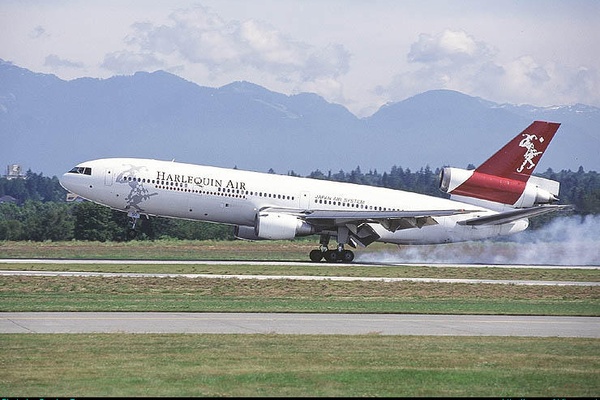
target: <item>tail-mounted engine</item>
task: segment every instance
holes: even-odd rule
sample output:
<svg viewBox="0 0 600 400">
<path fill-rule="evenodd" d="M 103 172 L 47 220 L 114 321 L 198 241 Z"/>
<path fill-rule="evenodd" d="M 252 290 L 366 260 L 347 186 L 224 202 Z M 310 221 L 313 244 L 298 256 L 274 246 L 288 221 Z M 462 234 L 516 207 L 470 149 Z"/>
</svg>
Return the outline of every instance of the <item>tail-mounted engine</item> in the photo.
<svg viewBox="0 0 600 400">
<path fill-rule="evenodd" d="M 256 215 L 254 226 L 236 226 L 234 234 L 238 239 L 257 240 L 265 239 L 278 240 L 286 240 L 293 239 L 298 236 L 306 236 L 316 233 L 315 227 L 305 221 L 291 214 L 267 212 L 261 212 Z"/>
<path fill-rule="evenodd" d="M 514 179 L 481 173 L 475 170 L 467 170 L 447 167 L 441 171 L 439 189 L 443 192 L 456 196 L 462 196 L 485 200 L 510 205 L 514 207 L 529 207 L 541 204 L 547 204 L 558 201 L 559 182 L 533 176 L 524 176 L 519 179 Z"/>
</svg>

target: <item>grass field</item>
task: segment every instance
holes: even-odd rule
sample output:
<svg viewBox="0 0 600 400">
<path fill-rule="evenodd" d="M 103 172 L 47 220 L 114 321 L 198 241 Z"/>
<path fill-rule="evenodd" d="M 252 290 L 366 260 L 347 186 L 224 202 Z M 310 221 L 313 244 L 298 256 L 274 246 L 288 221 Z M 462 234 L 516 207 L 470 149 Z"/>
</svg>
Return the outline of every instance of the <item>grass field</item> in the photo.
<svg viewBox="0 0 600 400">
<path fill-rule="evenodd" d="M 600 287 L 558 286 L 534 286 L 397 282 L 360 282 L 320 281 L 161 278 L 46 277 L 5 276 L 0 278 L 0 311 L 175 311 L 198 312 L 309 312 L 332 313 L 422 313 L 548 315 L 577 315 L 600 316 Z"/>
<path fill-rule="evenodd" d="M 600 392 L 600 340 L 568 338 L 430 337 L 361 335 L 357 336 L 297 335 L 186 335 L 112 334 L 84 335 L 2 334 L 0 356 L 0 394 L 7 397 L 100 396 L 420 396 L 565 397 L 582 396 L 597 397 Z M 599 287 L 488 285 L 399 282 L 362 282 L 164 278 L 38 277 L 0 276 L 0 311 L 225 311 L 439 313 L 553 315 L 600 315 L 600 294 Z M 368 276 L 599 281 L 598 270 L 465 268 L 323 266 L 183 265 L 128 265 L 127 259 L 172 259 L 303 260 L 314 244 L 301 242 L 224 242 L 28 243 L 0 242 L 0 258 L 109 258 L 125 260 L 117 265 L 0 265 L 0 269 L 32 269 L 231 274 Z"/>
<path fill-rule="evenodd" d="M 0 258 L 55 258 L 78 259 L 118 259 L 129 260 L 133 259 L 188 260 L 279 260 L 302 261 L 308 260 L 308 252 L 316 247 L 314 241 L 260 241 L 256 242 L 242 241 L 207 241 L 164 240 L 158 241 L 100 242 L 0 242 Z"/>
<path fill-rule="evenodd" d="M 353 396 L 423 396 L 536 397 L 560 398 L 579 396 L 596 397 L 600 390 L 600 350 L 597 340 L 583 339 L 533 338 L 455 337 L 280 335 L 138 335 L 133 334 L 19 335 L 2 335 L 0 391 L 5 397 L 110 396 L 275 396 Z"/>
</svg>

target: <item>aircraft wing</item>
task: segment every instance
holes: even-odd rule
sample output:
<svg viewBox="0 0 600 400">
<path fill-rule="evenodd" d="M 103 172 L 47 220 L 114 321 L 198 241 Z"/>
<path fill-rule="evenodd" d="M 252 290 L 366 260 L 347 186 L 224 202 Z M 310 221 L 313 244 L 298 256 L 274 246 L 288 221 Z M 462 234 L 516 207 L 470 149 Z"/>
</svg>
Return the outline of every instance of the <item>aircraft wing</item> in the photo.
<svg viewBox="0 0 600 400">
<path fill-rule="evenodd" d="M 540 206 L 511 210 L 509 211 L 487 216 L 479 217 L 458 222 L 461 225 L 475 226 L 482 225 L 496 225 L 513 222 L 520 219 L 536 216 L 552 212 L 571 208 L 571 205 L 545 205 Z"/>
<path fill-rule="evenodd" d="M 406 211 L 384 211 L 362 210 L 319 210 L 297 211 L 293 213 L 313 225 L 327 228 L 352 225 L 356 226 L 366 223 L 378 223 L 388 230 L 394 232 L 401 229 L 420 228 L 424 226 L 438 224 L 433 217 L 438 217 L 469 213 L 479 211 L 477 210 L 449 209 L 451 210 L 428 210 Z M 267 211 L 273 211 L 290 212 L 290 210 L 282 210 L 270 208 Z"/>
<path fill-rule="evenodd" d="M 401 229 L 420 228 L 424 226 L 438 224 L 433 217 L 439 217 L 467 213 L 473 211 L 457 210 L 430 210 L 408 211 L 365 211 L 343 210 L 331 211 L 333 210 L 315 210 L 304 213 L 304 220 L 315 225 L 340 226 L 349 224 L 356 225 L 364 223 L 378 223 L 388 230 L 394 232 Z"/>
</svg>

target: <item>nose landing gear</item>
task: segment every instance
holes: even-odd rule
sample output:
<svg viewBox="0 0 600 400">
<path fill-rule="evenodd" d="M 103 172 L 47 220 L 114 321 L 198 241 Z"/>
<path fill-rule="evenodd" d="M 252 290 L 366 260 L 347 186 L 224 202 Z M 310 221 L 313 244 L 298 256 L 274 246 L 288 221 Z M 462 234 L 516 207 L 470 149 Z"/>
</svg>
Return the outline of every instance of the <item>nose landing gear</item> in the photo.
<svg viewBox="0 0 600 400">
<path fill-rule="evenodd" d="M 132 240 L 136 238 L 138 233 L 136 229 L 136 225 L 139 218 L 140 218 L 140 214 L 137 212 L 133 211 L 129 211 L 128 213 L 129 221 L 129 228 L 127 234 L 127 236 L 128 240 Z"/>
</svg>

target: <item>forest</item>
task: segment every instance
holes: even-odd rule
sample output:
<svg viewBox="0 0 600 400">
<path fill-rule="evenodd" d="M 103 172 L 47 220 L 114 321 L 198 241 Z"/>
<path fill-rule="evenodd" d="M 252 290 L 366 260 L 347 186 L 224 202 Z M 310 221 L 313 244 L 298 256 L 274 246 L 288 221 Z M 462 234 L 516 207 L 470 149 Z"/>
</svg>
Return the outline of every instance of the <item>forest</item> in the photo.
<svg viewBox="0 0 600 400">
<path fill-rule="evenodd" d="M 73 240 L 96 241 L 127 241 L 128 221 L 127 214 L 88 202 L 66 202 L 67 193 L 60 185 L 57 177 L 47 177 L 29 170 L 24 178 L 12 179 L 0 178 L 0 240 L 23 241 L 68 241 Z M 388 172 L 380 173 L 375 170 L 363 173 L 359 167 L 349 172 L 324 173 L 316 169 L 306 177 L 317 179 L 355 183 L 411 191 L 441 197 L 448 197 L 438 189 L 439 169 L 433 171 L 428 166 L 415 172 L 395 166 Z M 232 226 L 157 217 L 140 218 L 138 240 L 175 239 L 202 240 L 234 240 Z M 559 172 L 549 169 L 537 176 L 561 182 L 560 203 L 573 205 L 572 213 L 579 215 L 600 214 L 600 174 L 594 171 L 585 172 L 581 166 L 578 171 L 563 170 Z M 531 219 L 531 229 L 537 229 L 556 216 L 552 214 Z M 288 175 L 299 176 L 292 171 Z"/>
</svg>

